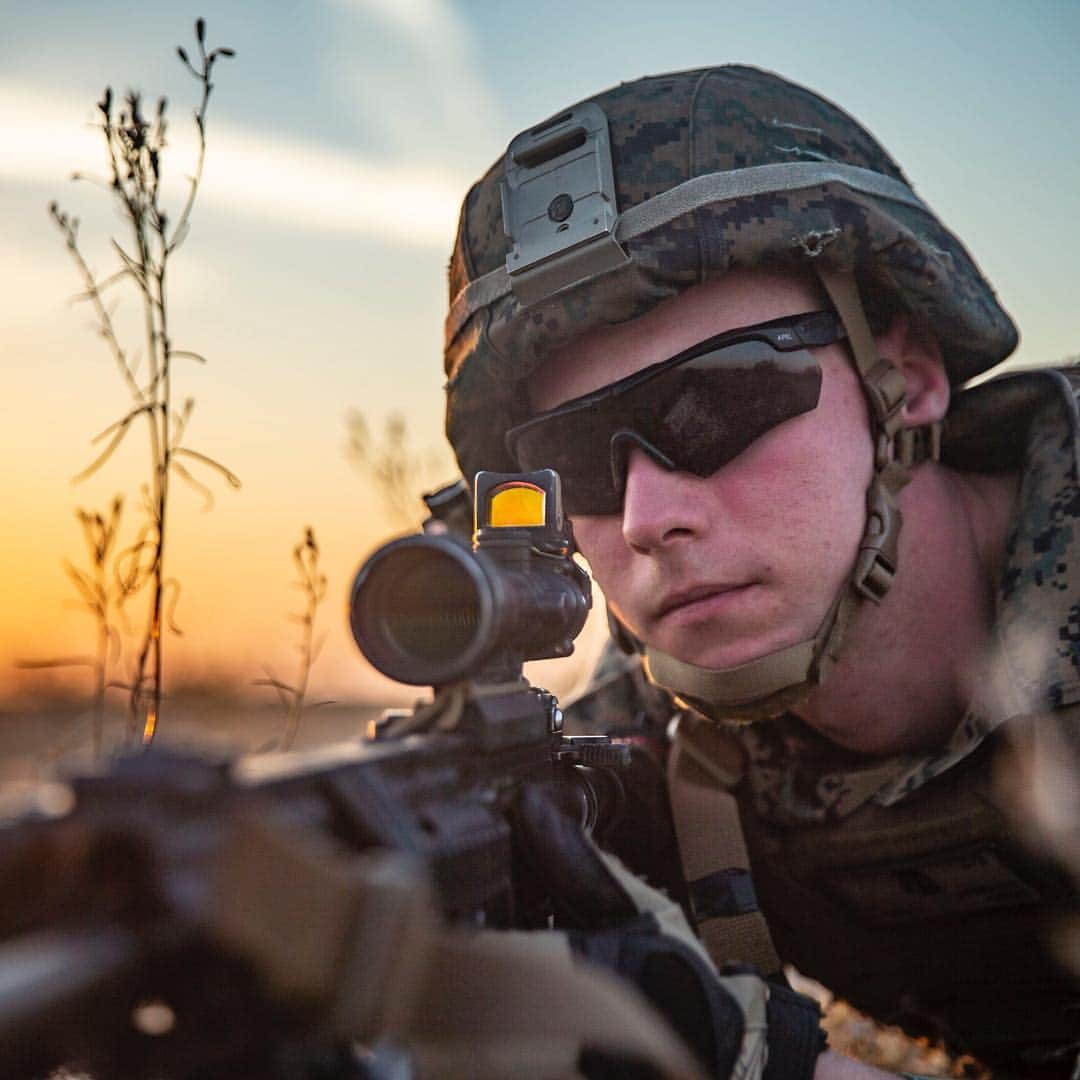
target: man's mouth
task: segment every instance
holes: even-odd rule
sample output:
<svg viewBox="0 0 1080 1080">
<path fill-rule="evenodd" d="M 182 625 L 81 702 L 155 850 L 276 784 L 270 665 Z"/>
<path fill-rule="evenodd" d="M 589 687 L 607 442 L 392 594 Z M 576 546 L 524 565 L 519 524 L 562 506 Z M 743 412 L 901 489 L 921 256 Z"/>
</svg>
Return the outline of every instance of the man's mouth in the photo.
<svg viewBox="0 0 1080 1080">
<path fill-rule="evenodd" d="M 708 584 L 675 591 L 666 595 L 654 610 L 654 619 L 661 620 L 673 616 L 680 617 L 690 617 L 710 614 L 719 609 L 752 586 L 753 581 L 739 584 L 732 583 Z"/>
</svg>

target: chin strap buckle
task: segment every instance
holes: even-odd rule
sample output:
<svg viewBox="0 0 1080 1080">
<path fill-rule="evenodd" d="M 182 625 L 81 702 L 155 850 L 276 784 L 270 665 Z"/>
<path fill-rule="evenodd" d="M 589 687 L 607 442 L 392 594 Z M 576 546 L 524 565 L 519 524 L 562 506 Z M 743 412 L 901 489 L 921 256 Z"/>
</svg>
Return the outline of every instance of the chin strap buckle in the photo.
<svg viewBox="0 0 1080 1080">
<path fill-rule="evenodd" d="M 905 468 L 909 469 L 924 461 L 939 461 L 941 456 L 943 429 L 943 423 L 939 421 L 924 426 L 913 428 L 903 428 L 897 432 L 894 439 L 893 460 Z"/>
<path fill-rule="evenodd" d="M 893 494 L 876 475 L 867 492 L 867 519 L 851 583 L 856 591 L 872 602 L 879 603 L 892 585 L 898 562 L 898 539 L 903 517 Z"/>
</svg>

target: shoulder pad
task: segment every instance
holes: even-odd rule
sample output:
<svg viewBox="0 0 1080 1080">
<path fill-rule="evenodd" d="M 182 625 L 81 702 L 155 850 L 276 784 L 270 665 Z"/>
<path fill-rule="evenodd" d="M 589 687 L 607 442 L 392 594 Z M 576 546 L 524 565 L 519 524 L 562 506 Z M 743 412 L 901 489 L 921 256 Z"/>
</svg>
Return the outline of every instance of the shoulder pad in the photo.
<svg viewBox="0 0 1080 1080">
<path fill-rule="evenodd" d="M 966 471 L 997 472 L 1022 468 L 1031 422 L 1043 407 L 1056 396 L 1060 400 L 1064 397 L 1071 412 L 1074 429 L 1077 425 L 1077 401 L 1080 396 L 1080 365 L 1062 369 L 1042 369 L 1006 374 L 956 394 L 945 421 L 942 454 L 942 461 L 949 466 Z"/>
</svg>

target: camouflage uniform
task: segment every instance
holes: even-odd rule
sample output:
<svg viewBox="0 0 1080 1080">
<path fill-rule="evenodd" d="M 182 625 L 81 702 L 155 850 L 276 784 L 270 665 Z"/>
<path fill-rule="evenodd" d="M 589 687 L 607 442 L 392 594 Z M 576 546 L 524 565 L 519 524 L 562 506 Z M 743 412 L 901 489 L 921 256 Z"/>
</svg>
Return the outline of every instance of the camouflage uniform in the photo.
<svg viewBox="0 0 1080 1080">
<path fill-rule="evenodd" d="M 1069 1075 L 1069 1059 L 1053 1055 L 1080 1032 L 1076 1011 L 1080 985 L 1032 945 L 1053 930 L 1048 914 L 1075 904 L 1075 892 L 1061 876 L 1024 850 L 994 782 L 993 765 L 1009 734 L 1050 724 L 1080 751 L 1080 368 L 1007 376 L 958 395 L 948 421 L 943 461 L 956 468 L 988 472 L 1021 469 L 1023 480 L 997 599 L 995 675 L 959 720 L 951 737 L 935 752 L 881 758 L 844 750 L 791 715 L 729 731 L 743 750 L 745 768 L 738 795 L 759 900 L 782 958 L 884 1021 L 901 1023 L 915 1033 L 943 1037 L 1018 1076 Z M 586 730 L 644 727 L 660 734 L 676 709 L 666 694 L 644 682 L 638 662 L 611 652 L 604 657 L 591 689 L 567 709 L 570 724 Z M 1035 1063 L 1049 1060 L 1045 1074 Z"/>
</svg>

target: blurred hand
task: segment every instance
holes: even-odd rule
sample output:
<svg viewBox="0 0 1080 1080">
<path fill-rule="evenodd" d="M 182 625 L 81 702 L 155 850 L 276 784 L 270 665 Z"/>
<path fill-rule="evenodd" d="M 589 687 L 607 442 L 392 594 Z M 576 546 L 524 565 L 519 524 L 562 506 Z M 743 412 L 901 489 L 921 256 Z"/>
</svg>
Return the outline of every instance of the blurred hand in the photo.
<svg viewBox="0 0 1080 1080">
<path fill-rule="evenodd" d="M 518 808 L 517 833 L 524 856 L 552 898 L 556 926 L 566 934 L 574 951 L 587 962 L 611 969 L 632 982 L 679 1033 L 712 1077 L 811 1079 L 823 1044 L 817 1004 L 787 988 L 768 983 L 754 970 L 746 967 L 718 972 L 676 903 L 628 871 L 616 858 L 598 849 L 578 826 L 555 807 L 541 789 L 525 789 Z"/>
</svg>

